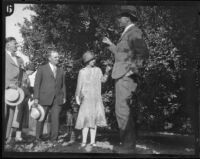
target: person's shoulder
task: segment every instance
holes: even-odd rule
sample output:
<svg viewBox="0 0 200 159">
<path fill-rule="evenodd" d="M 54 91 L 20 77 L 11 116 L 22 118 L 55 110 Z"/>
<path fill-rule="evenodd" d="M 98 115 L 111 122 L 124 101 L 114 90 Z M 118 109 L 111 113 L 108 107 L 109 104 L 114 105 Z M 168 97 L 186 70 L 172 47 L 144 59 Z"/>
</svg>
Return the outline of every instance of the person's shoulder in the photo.
<svg viewBox="0 0 200 159">
<path fill-rule="evenodd" d="M 24 63 L 24 61 L 21 57 L 17 55 L 16 58 L 20 61 L 18 62 Z"/>
<path fill-rule="evenodd" d="M 46 64 L 42 64 L 38 66 L 38 69 L 46 69 L 44 68 L 48 67 L 49 64 L 47 62 Z"/>
<path fill-rule="evenodd" d="M 132 36 L 136 38 L 141 38 L 142 37 L 142 33 L 141 28 L 140 30 L 137 26 L 133 26 L 131 30 L 129 35 Z"/>
<path fill-rule="evenodd" d="M 133 31 L 140 32 L 142 30 L 136 25 L 135 25 L 131 27 L 132 32 Z"/>
<path fill-rule="evenodd" d="M 85 67 L 79 70 L 79 72 L 80 74 L 86 72 L 87 70 Z"/>
<path fill-rule="evenodd" d="M 101 68 L 97 66 L 95 66 L 94 69 L 98 71 L 101 71 Z"/>
<path fill-rule="evenodd" d="M 63 67 L 62 66 L 58 66 L 58 67 L 63 73 L 65 71 Z"/>
<path fill-rule="evenodd" d="M 102 74 L 102 71 L 100 67 L 95 66 L 94 68 L 98 74 Z"/>
<path fill-rule="evenodd" d="M 86 71 L 86 70 L 87 69 L 83 68 L 79 70 L 78 74 L 79 78 L 80 76 L 84 76 L 84 75 Z"/>
</svg>

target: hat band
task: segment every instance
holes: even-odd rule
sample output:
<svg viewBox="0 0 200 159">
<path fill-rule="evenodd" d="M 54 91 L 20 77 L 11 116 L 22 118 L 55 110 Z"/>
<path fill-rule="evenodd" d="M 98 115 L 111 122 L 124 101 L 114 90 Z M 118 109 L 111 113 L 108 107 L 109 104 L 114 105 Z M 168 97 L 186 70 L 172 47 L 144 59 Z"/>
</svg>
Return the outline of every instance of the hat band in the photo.
<svg viewBox="0 0 200 159">
<path fill-rule="evenodd" d="M 10 103 L 14 103 L 18 101 L 20 97 L 20 93 L 18 97 L 16 100 L 12 101 L 8 100 Z"/>
<path fill-rule="evenodd" d="M 94 57 L 89 60 L 83 63 L 85 63 L 86 64 L 95 59 L 97 58 Z"/>
</svg>

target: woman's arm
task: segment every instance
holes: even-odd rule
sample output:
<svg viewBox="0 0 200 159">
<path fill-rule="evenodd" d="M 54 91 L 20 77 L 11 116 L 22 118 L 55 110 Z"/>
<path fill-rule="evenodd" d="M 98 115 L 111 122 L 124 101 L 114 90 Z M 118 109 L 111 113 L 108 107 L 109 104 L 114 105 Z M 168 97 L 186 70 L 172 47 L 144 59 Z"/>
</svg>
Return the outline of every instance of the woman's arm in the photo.
<svg viewBox="0 0 200 159">
<path fill-rule="evenodd" d="M 107 81 L 109 74 L 110 69 L 111 71 L 111 67 L 109 66 L 107 66 L 106 69 L 104 76 L 101 71 L 102 77 L 101 78 L 101 82 L 104 83 Z"/>
<path fill-rule="evenodd" d="M 79 71 L 77 83 L 76 91 L 75 95 L 75 99 L 77 104 L 80 105 L 81 101 L 80 102 L 80 97 L 81 93 L 80 95 L 81 92 L 83 79 L 81 78 L 83 78 L 82 75 L 82 71 Z"/>
</svg>

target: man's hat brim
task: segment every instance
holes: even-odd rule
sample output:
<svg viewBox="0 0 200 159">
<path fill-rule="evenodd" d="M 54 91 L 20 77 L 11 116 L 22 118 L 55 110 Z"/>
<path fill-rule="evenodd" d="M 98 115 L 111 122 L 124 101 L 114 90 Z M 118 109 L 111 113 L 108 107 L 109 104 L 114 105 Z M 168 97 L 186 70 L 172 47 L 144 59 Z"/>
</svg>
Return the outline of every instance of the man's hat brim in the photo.
<svg viewBox="0 0 200 159">
<path fill-rule="evenodd" d="M 45 114 L 44 108 L 39 104 L 38 105 L 35 109 L 37 109 L 40 113 L 40 117 L 37 119 L 35 118 L 31 115 L 30 116 L 34 119 L 40 121 L 40 122 L 44 120 Z M 31 106 L 30 112 L 31 110 L 32 112 L 33 107 L 32 106 L 34 104 L 34 102 L 31 102 L 32 105 Z M 31 114 L 31 112 L 29 113 Z"/>
<path fill-rule="evenodd" d="M 94 57 L 86 61 L 84 61 L 84 64 L 88 64 L 90 61 L 95 60 L 96 60 L 96 59 L 95 55 Z"/>
<path fill-rule="evenodd" d="M 130 18 L 131 21 L 134 22 L 138 21 L 138 19 L 135 13 L 134 13 L 130 11 L 123 11 L 117 16 L 120 17 L 126 17 Z"/>
<path fill-rule="evenodd" d="M 12 102 L 6 99 L 5 98 L 5 103 L 10 106 L 16 106 L 20 104 L 21 104 L 24 99 L 25 95 L 23 90 L 22 89 L 18 87 L 17 90 L 19 93 L 19 97 L 16 101 Z M 5 93 L 6 94 L 7 90 L 6 88 Z M 11 89 L 13 88 L 8 88 Z M 4 96 L 6 97 L 6 95 Z"/>
<path fill-rule="evenodd" d="M 40 105 L 38 103 L 38 109 L 40 110 L 41 114 L 40 119 L 39 117 L 38 121 L 40 121 L 40 122 L 44 120 L 45 114 L 44 108 Z"/>
</svg>

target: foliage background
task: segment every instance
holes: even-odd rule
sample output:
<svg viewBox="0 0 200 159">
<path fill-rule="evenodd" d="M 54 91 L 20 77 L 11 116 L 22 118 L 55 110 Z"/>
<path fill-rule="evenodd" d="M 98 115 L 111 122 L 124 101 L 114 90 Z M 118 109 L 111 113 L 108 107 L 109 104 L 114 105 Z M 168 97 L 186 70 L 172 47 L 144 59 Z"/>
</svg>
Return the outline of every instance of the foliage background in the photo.
<svg viewBox="0 0 200 159">
<path fill-rule="evenodd" d="M 198 51 L 196 49 L 199 43 L 197 35 L 199 31 L 197 17 L 198 6 L 135 6 L 139 19 L 137 25 L 143 30 L 144 38 L 149 48 L 150 56 L 146 68 L 140 71 L 141 76 L 138 80 L 139 86 L 134 99 L 136 107 L 134 107 L 139 130 L 164 131 L 169 131 L 185 133 L 193 133 L 194 107 L 196 100 L 195 96 L 197 91 L 194 84 L 195 77 L 194 75 L 195 69 L 189 59 Z M 74 95 L 76 87 L 77 75 L 80 68 L 83 67 L 81 59 L 82 54 L 87 50 L 93 50 L 98 58 L 97 65 L 104 71 L 106 65 L 111 64 L 112 65 L 114 61 L 113 57 L 102 42 L 102 37 L 107 36 L 116 44 L 122 30 L 118 26 L 116 22 L 116 16 L 121 9 L 121 5 L 87 5 L 35 4 L 25 8 L 35 11 L 36 15 L 32 17 L 30 21 L 26 19 L 24 24 L 19 24 L 24 40 L 23 50 L 25 54 L 29 56 L 32 62 L 37 66 L 46 62 L 46 48 L 53 46 L 58 47 L 60 54 L 60 63 L 66 72 L 67 94 L 67 102 L 62 112 L 61 120 L 65 118 L 65 111 L 70 107 L 76 107 L 74 99 Z M 114 110 L 114 82 L 110 77 L 107 83 L 103 84 L 102 95 L 109 125 L 108 129 L 116 130 L 117 127 Z"/>
</svg>

